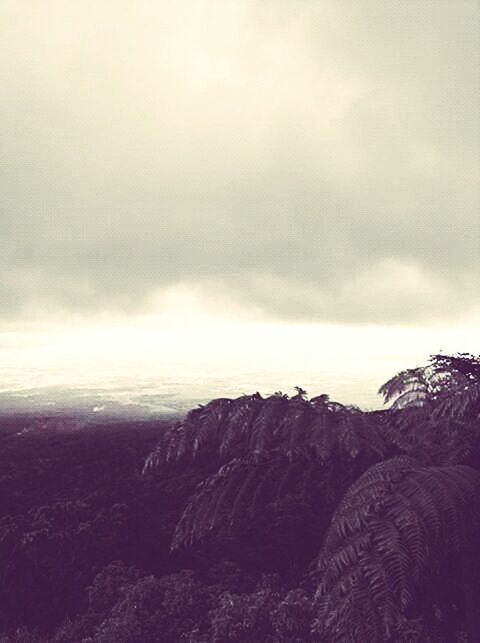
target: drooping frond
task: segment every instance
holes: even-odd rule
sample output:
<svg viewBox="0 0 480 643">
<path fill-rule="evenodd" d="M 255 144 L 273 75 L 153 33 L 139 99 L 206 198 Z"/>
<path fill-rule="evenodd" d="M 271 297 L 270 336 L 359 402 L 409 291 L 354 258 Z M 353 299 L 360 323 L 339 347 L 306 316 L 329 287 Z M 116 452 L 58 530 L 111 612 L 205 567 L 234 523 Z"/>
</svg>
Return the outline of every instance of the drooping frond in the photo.
<svg viewBox="0 0 480 643">
<path fill-rule="evenodd" d="M 283 396 L 273 395 L 266 399 L 254 420 L 248 434 L 248 445 L 251 450 L 265 450 L 272 443 L 276 429 L 285 416 L 290 405 L 290 401 Z M 232 424 L 231 431 L 236 432 L 236 427 Z"/>
<path fill-rule="evenodd" d="M 219 442 L 219 451 L 223 455 L 237 454 L 239 447 L 241 451 L 251 432 L 252 427 L 256 421 L 259 414 L 261 414 L 267 403 L 271 398 L 264 399 L 259 394 L 245 395 L 231 401 L 228 415 L 225 419 L 225 422 Z M 279 398 L 273 396 L 277 401 Z M 284 400 L 288 404 L 288 400 Z"/>
<path fill-rule="evenodd" d="M 304 456 L 291 459 L 284 454 L 276 453 L 264 453 L 233 460 L 220 468 L 218 472 L 201 483 L 190 500 L 175 530 L 171 548 L 187 547 L 202 541 L 210 535 L 232 535 L 239 529 L 262 518 L 268 507 L 288 495 L 298 496 L 303 503 L 312 502 L 312 495 L 318 494 L 322 483 L 322 474 L 318 464 Z"/>
<path fill-rule="evenodd" d="M 410 407 L 396 411 L 390 410 L 373 413 L 370 422 L 377 425 L 386 442 L 399 452 L 416 457 L 425 465 L 468 464 L 480 469 L 480 387 L 473 383 L 467 390 L 443 397 L 428 407 Z"/>
<path fill-rule="evenodd" d="M 144 472 L 166 463 L 179 460 L 185 457 L 195 457 L 200 450 L 207 448 L 220 449 L 224 438 L 231 439 L 228 428 L 234 425 L 239 435 L 249 424 L 250 415 L 263 398 L 257 393 L 234 400 L 226 398 L 220 398 L 210 401 L 207 405 L 191 410 L 187 415 L 185 419 L 166 430 L 155 448 L 145 461 Z"/>
<path fill-rule="evenodd" d="M 374 643 L 392 640 L 397 630 L 414 612 L 416 602 L 427 585 L 432 593 L 432 582 L 449 583 L 449 578 L 441 576 L 444 561 L 456 560 L 467 553 L 475 534 L 475 520 L 480 512 L 480 474 L 470 467 L 461 466 L 439 467 L 420 467 L 413 458 L 398 457 L 373 466 L 356 481 L 345 495 L 333 517 L 317 562 L 319 583 L 316 596 L 317 616 L 314 629 L 323 641 L 368 641 Z"/>
<path fill-rule="evenodd" d="M 385 404 L 393 400 L 391 409 L 401 409 L 410 406 L 422 406 L 428 401 L 430 393 L 428 379 L 426 375 L 424 366 L 419 368 L 408 369 L 401 372 L 396 375 L 383 384 L 379 389 L 379 394 L 383 395 Z"/>
<path fill-rule="evenodd" d="M 388 453 L 388 444 L 376 425 L 368 422 L 368 416 L 357 409 L 329 401 L 325 395 L 307 401 L 300 394 L 290 399 L 276 395 L 264 399 L 258 393 L 231 400 L 222 398 L 190 412 L 184 421 L 167 430 L 154 450 L 147 459 L 144 471 L 163 464 L 188 457 L 193 458 L 203 451 L 226 461 L 232 457 L 252 453 L 260 453 L 275 449 L 291 455 L 302 449 L 324 461 L 335 452 L 347 460 L 366 455 L 369 464 Z"/>
<path fill-rule="evenodd" d="M 453 418 L 466 421 L 477 420 L 480 418 L 480 377 L 477 381 L 470 382 L 459 389 L 452 394 L 443 396 L 439 400 L 434 409 L 434 414 L 436 418 Z"/>
<path fill-rule="evenodd" d="M 467 389 L 480 381 L 480 358 L 466 353 L 460 353 L 452 355 L 433 354 L 426 366 L 405 370 L 397 374 L 380 387 L 379 392 L 384 398 L 385 403 L 392 402 L 391 408 L 396 410 L 411 407 L 421 407 L 433 402 L 447 398 Z"/>
<path fill-rule="evenodd" d="M 452 355 L 432 355 L 428 365 L 419 369 L 412 369 L 399 374 L 384 384 L 381 389 L 386 401 L 394 401 L 388 412 L 378 416 L 385 439 L 403 453 L 421 457 L 425 464 L 441 465 L 467 463 L 476 466 L 480 465 L 480 357 L 460 353 Z"/>
<path fill-rule="evenodd" d="M 480 356 L 475 356 L 469 353 L 457 353 L 452 355 L 436 354 L 431 356 L 430 361 L 434 366 L 437 373 L 440 373 L 458 383 L 463 383 L 467 381 L 476 381 L 480 380 Z"/>
<path fill-rule="evenodd" d="M 260 540 L 263 547 L 283 547 L 282 540 L 290 534 L 292 551 L 302 551 L 308 543 L 298 541 L 298 531 L 303 529 L 312 534 L 310 557 L 314 554 L 318 541 L 318 535 L 326 529 L 334 510 L 343 494 L 358 475 L 357 466 L 346 466 L 344 461 L 334 457 L 323 463 L 314 455 L 301 450 L 292 455 L 279 451 L 268 451 L 261 453 L 256 452 L 242 458 L 236 458 L 221 467 L 218 472 L 200 483 L 188 503 L 174 533 L 172 548 L 182 548 L 228 541 L 241 543 L 243 548 L 248 540 L 258 549 Z"/>
</svg>

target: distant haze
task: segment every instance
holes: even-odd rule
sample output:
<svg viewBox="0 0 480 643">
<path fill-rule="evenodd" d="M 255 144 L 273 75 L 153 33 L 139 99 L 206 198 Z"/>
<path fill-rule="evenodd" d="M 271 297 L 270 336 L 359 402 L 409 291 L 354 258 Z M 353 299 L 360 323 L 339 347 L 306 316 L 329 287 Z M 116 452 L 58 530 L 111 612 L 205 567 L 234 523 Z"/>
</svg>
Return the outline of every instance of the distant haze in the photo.
<svg viewBox="0 0 480 643">
<path fill-rule="evenodd" d="M 130 376 L 175 377 L 191 382 L 219 375 L 233 391 L 247 372 L 247 383 L 293 380 L 295 374 L 327 390 L 324 372 L 340 383 L 339 395 L 370 403 L 376 386 L 396 370 L 425 361 L 430 352 L 464 350 L 479 352 L 480 306 L 480 118 L 480 4 L 475 0 L 318 0 L 185 0 L 5 1 L 0 2 L 0 120 L 0 386 L 35 386 L 58 379 L 72 384 L 83 377 L 99 381 L 120 372 Z"/>
<path fill-rule="evenodd" d="M 280 389 L 292 395 L 296 384 L 306 388 L 310 395 L 328 393 L 335 399 L 369 408 L 378 407 L 381 401 L 376 394 L 378 387 L 396 372 L 406 367 L 423 364 L 432 352 L 480 351 L 478 324 L 465 322 L 435 327 L 416 327 L 298 323 L 225 317 L 215 310 L 208 313 L 196 308 L 195 303 L 188 299 L 184 303 L 186 312 L 181 312 L 180 300 L 172 300 L 171 308 L 176 311 L 147 316 L 112 319 L 71 319 L 68 325 L 49 323 L 20 327 L 3 332 L 0 347 L 0 391 L 11 390 L 20 391 L 37 387 L 101 389 L 121 401 L 138 401 L 139 395 L 160 395 L 157 401 L 167 406 L 173 401 L 204 401 L 216 396 L 229 396 L 256 391 L 267 394 Z"/>
</svg>

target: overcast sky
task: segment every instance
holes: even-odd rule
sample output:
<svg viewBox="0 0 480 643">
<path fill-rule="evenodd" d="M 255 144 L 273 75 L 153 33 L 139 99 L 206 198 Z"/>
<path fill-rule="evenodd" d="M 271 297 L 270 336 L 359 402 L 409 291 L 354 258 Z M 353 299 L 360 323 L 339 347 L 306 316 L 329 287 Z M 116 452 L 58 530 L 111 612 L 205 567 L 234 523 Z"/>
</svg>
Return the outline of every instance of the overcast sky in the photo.
<svg viewBox="0 0 480 643">
<path fill-rule="evenodd" d="M 0 323 L 10 326 L 48 317 L 59 323 L 70 315 L 91 320 L 92 315 L 139 315 L 170 306 L 182 293 L 214 311 L 284 323 L 327 323 L 423 326 L 454 323 L 477 314 L 480 288 L 479 109 L 480 25 L 478 0 L 175 0 L 81 0 L 0 0 L 0 208 Z"/>
</svg>

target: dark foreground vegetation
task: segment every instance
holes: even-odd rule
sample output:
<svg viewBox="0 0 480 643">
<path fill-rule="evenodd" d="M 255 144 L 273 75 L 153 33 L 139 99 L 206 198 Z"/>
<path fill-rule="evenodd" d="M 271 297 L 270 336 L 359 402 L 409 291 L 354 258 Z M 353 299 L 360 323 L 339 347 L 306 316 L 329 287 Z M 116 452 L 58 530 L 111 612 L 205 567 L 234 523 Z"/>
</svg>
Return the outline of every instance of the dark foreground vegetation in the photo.
<svg viewBox="0 0 480 643">
<path fill-rule="evenodd" d="M 156 422 L 111 423 L 68 430 L 69 424 L 18 418 L 0 422 L 0 642 L 34 643 L 40 641 L 118 643 L 258 641 L 283 643 L 318 642 L 475 642 L 480 640 L 480 357 L 434 355 L 427 366 L 399 373 L 380 389 L 391 408 L 371 413 L 330 401 L 326 394 L 308 399 L 300 387 L 291 399 L 280 392 L 266 398 L 257 394 L 213 401 L 190 412 L 182 422 L 166 425 Z"/>
</svg>

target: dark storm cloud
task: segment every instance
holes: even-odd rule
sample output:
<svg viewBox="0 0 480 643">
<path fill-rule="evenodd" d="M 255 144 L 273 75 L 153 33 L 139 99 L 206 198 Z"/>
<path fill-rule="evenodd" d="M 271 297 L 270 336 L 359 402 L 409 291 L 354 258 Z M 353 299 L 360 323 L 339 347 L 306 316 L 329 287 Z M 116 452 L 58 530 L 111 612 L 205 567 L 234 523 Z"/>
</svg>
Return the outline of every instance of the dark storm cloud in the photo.
<svg viewBox="0 0 480 643">
<path fill-rule="evenodd" d="M 413 322 L 467 312 L 480 288 L 479 167 L 478 3 L 433 1 L 269 2 L 69 2 L 49 0 L 42 3 L 3 2 L 2 13 L 1 102 L 2 141 L 0 175 L 0 307 L 3 317 L 65 308 L 88 312 L 103 309 L 140 310 L 155 292 L 179 284 L 199 289 L 207 296 L 232 298 L 279 316 L 352 321 Z"/>
</svg>

